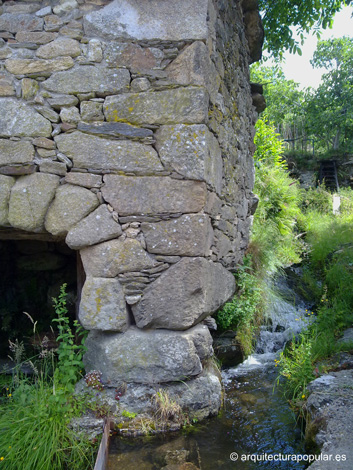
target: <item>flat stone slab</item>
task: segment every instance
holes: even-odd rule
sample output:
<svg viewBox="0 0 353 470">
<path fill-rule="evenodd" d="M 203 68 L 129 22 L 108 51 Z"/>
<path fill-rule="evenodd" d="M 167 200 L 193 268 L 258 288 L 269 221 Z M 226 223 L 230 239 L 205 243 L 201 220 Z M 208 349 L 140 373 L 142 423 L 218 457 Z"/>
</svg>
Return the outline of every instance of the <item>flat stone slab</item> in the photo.
<svg viewBox="0 0 353 470">
<path fill-rule="evenodd" d="M 59 33 L 48 32 L 44 32 L 40 31 L 36 32 L 24 31 L 20 30 L 22 31 L 18 31 L 15 37 L 18 42 L 25 42 L 39 44 L 39 45 L 46 44 L 52 41 L 57 38 L 58 34 Z"/>
<path fill-rule="evenodd" d="M 126 91 L 130 83 L 130 72 L 126 69 L 113 69 L 100 68 L 86 65 L 88 66 L 77 66 L 70 70 L 53 74 L 50 78 L 43 82 L 43 87 L 51 92 L 74 94 L 95 92 L 103 94 L 111 94 Z"/>
<path fill-rule="evenodd" d="M 16 228 L 31 232 L 40 232 L 44 230 L 44 219 L 49 206 L 54 197 L 57 188 L 59 184 L 59 176 L 41 173 L 32 173 L 34 174 L 19 177 L 16 182 L 11 191 L 9 207 L 9 223 Z"/>
<path fill-rule="evenodd" d="M 147 250 L 152 253 L 167 255 L 192 256 L 207 256 L 213 241 L 213 230 L 209 216 L 202 214 L 191 214 L 189 215 L 184 215 L 176 219 L 154 223 L 142 223 L 141 227 L 144 234 L 147 246 Z"/>
<path fill-rule="evenodd" d="M 34 158 L 34 149 L 33 145 L 29 142 L 25 141 L 13 141 L 6 139 L 0 139 L 0 166 L 5 165 L 22 164 L 31 163 Z"/>
<path fill-rule="evenodd" d="M 190 125 L 179 124 L 175 125 L 161 126 L 156 133 L 156 147 L 163 163 L 167 168 L 171 168 L 180 174 L 188 178 L 206 181 L 220 194 L 222 188 L 223 166 L 221 150 L 215 137 L 204 124 L 198 124 Z"/>
<path fill-rule="evenodd" d="M 72 249 L 80 249 L 84 247 L 93 245 L 118 237 L 123 233 L 120 224 L 114 220 L 106 205 L 100 205 L 97 209 L 92 212 L 86 217 L 70 229 L 66 238 L 66 244 Z"/>
<path fill-rule="evenodd" d="M 128 172 L 154 172 L 163 171 L 164 168 L 159 160 L 157 152 L 150 146 L 141 143 L 124 140 L 113 140 L 100 137 L 79 132 L 74 132 L 69 134 L 59 134 L 55 139 L 58 149 L 73 161 L 73 166 L 76 168 L 108 170 L 114 170 Z"/>
<path fill-rule="evenodd" d="M 115 122 L 106 122 L 91 124 L 80 122 L 77 127 L 80 131 L 90 134 L 93 134 L 103 136 L 111 136 L 116 137 L 122 139 L 142 139 L 153 138 L 153 131 L 149 129 L 136 127 L 128 124 Z"/>
<path fill-rule="evenodd" d="M 128 327 L 128 316 L 123 288 L 118 279 L 114 278 L 107 279 L 101 278 L 87 277 L 82 290 L 79 311 L 79 318 L 82 325 L 85 329 L 92 330 L 124 332 Z"/>
<path fill-rule="evenodd" d="M 64 37 L 59 38 L 47 44 L 42 45 L 38 48 L 36 52 L 36 56 L 43 59 L 50 59 L 62 56 L 78 57 L 81 53 L 81 49 L 78 41 L 73 39 Z"/>
<path fill-rule="evenodd" d="M 7 59 L 5 62 L 5 66 L 7 70 L 11 73 L 15 75 L 26 75 L 30 74 L 51 73 L 65 70 L 70 69 L 74 64 L 74 60 L 70 57 L 60 57 L 62 58 L 50 59 Z"/>
<path fill-rule="evenodd" d="M 178 180 L 167 177 L 129 177 L 117 175 L 105 175 L 102 189 L 102 193 L 105 200 L 110 203 L 120 216 L 144 214 L 143 215 L 161 214 L 186 213 L 199 212 L 204 207 L 206 200 L 206 187 L 205 183 L 194 181 Z"/>
<path fill-rule="evenodd" d="M 39 18 L 33 15 L 22 13 L 3 13 L 0 17 L 0 31 L 8 31 L 14 33 L 21 31 L 41 31 L 43 27 L 44 22 L 42 18 Z"/>
<path fill-rule="evenodd" d="M 10 176 L 0 175 L 0 225 L 5 226 L 9 224 L 8 220 L 9 202 L 11 189 L 15 182 L 15 178 Z"/>
<path fill-rule="evenodd" d="M 93 36 L 98 36 L 109 39 L 121 39 L 150 40 L 154 39 L 172 41 L 206 39 L 208 34 L 207 25 L 207 10 L 208 4 L 207 0 L 178 0 L 178 2 L 161 2 L 157 0 L 115 0 L 103 8 L 87 15 L 84 20 L 85 34 Z"/>
<path fill-rule="evenodd" d="M 235 290 L 235 283 L 234 276 L 219 263 L 214 263 L 203 258 L 184 258 L 172 266 L 155 281 L 144 290 L 141 300 L 132 306 L 133 314 L 138 328 L 164 328 L 174 330 L 181 330 L 189 328 L 213 313 L 225 303 L 233 294 Z"/>
<path fill-rule="evenodd" d="M 66 236 L 69 230 L 76 224 L 96 208 L 99 204 L 97 196 L 89 190 L 82 187 L 68 184 L 66 184 L 59 187 L 55 194 L 55 198 L 48 211 L 45 220 L 45 227 L 48 232 L 56 236 Z"/>
<path fill-rule="evenodd" d="M 163 330 L 158 330 L 143 331 L 135 327 L 131 327 L 124 333 L 116 334 L 100 332 L 91 332 L 86 341 L 87 350 L 84 360 L 86 370 L 96 369 L 102 371 L 102 381 L 112 386 L 118 386 L 122 381 L 140 383 L 156 383 L 177 381 L 199 375 L 202 371 L 201 360 L 207 357 L 200 358 L 195 342 L 199 342 L 201 336 L 209 357 L 212 353 L 212 339 L 207 327 L 200 325 L 186 332 L 175 332 Z"/>
<path fill-rule="evenodd" d="M 121 121 L 139 125 L 148 124 L 168 124 L 183 123 L 187 124 L 200 123 L 205 123 L 208 119 L 208 109 L 209 99 L 207 91 L 203 88 L 199 87 L 180 88 L 154 92 L 132 93 L 106 97 L 103 109 L 107 121 L 117 122 Z"/>
<path fill-rule="evenodd" d="M 88 173 L 74 172 L 70 172 L 66 174 L 65 179 L 66 182 L 72 184 L 82 186 L 88 188 L 100 188 L 102 185 L 102 176 Z"/>
<path fill-rule="evenodd" d="M 1 110 L 0 117 L 0 137 L 11 137 L 15 136 L 22 137 L 28 136 L 31 137 L 50 137 L 51 135 L 52 127 L 50 122 L 38 113 L 31 107 L 25 103 L 13 98 L 0 98 L 0 106 Z"/>
<path fill-rule="evenodd" d="M 135 272 L 153 267 L 155 262 L 142 247 L 138 240 L 129 238 L 123 240 L 119 238 L 115 240 L 107 241 L 91 247 L 83 248 L 80 253 L 83 264 L 86 274 L 95 277 L 116 277 L 118 274 L 131 271 Z"/>
</svg>

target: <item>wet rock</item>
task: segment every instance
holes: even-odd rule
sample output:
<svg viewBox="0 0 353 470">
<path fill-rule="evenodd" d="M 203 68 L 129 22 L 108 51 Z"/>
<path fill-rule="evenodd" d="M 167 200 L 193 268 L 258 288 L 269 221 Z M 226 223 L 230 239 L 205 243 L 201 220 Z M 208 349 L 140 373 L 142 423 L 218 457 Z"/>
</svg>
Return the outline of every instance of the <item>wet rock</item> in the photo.
<svg viewBox="0 0 353 470">
<path fill-rule="evenodd" d="M 183 181 L 172 179 L 168 177 L 129 177 L 117 175 L 105 175 L 104 178 L 105 185 L 102 189 L 102 193 L 105 200 L 110 203 L 120 216 L 133 215 L 140 214 L 147 215 L 167 213 L 167 214 L 199 212 L 203 208 L 206 198 L 206 187 L 204 183 L 195 181 Z"/>
<path fill-rule="evenodd" d="M 110 96 L 106 98 L 104 105 L 104 112 L 107 121 L 125 121 L 135 124 L 169 124 L 182 123 L 189 124 L 206 122 L 208 118 L 208 94 L 202 87 L 187 87 L 155 92 L 121 94 L 116 96 Z"/>
<path fill-rule="evenodd" d="M 59 184 L 59 176 L 40 173 L 35 173 L 30 175 L 18 178 L 15 184 L 12 188 L 11 192 L 9 208 L 9 222 L 13 227 L 31 232 L 39 232 L 44 230 L 44 219 L 50 203 L 54 197 L 56 189 Z"/>
<path fill-rule="evenodd" d="M 122 230 L 120 224 L 113 219 L 112 213 L 109 212 L 106 205 L 99 206 L 99 207 L 73 227 L 71 229 L 68 233 L 66 240 L 67 245 L 72 249 L 80 249 L 86 246 L 89 246 L 118 237 L 122 234 Z"/>
<path fill-rule="evenodd" d="M 118 279 L 112 279 L 88 277 L 85 282 L 82 291 L 79 312 L 79 318 L 82 325 L 85 329 L 92 330 L 112 331 L 121 332 L 125 331 L 128 327 L 128 315 L 124 295 L 123 288 Z"/>
<path fill-rule="evenodd" d="M 231 331 L 214 336 L 214 341 L 213 345 L 215 354 L 217 358 L 221 363 L 225 367 L 233 367 L 239 364 L 244 360 L 244 356 L 241 349 L 240 345 L 235 338 L 236 336 L 236 331 Z"/>
<path fill-rule="evenodd" d="M 133 312 L 136 323 L 139 328 L 153 328 L 186 329 L 199 322 L 214 312 L 230 298 L 234 292 L 235 288 L 234 276 L 221 265 L 202 258 L 183 258 L 180 262 L 172 266 L 154 282 L 146 288 L 140 301 L 132 307 Z"/>
<path fill-rule="evenodd" d="M 47 231 L 57 236 L 66 236 L 68 231 L 76 224 L 96 208 L 99 204 L 97 196 L 87 189 L 77 186 L 66 184 L 59 187 L 55 194 L 55 198 L 46 215 L 45 222 L 45 227 Z"/>
<path fill-rule="evenodd" d="M 79 132 L 72 133 L 55 137 L 55 141 L 59 150 L 73 160 L 74 168 L 90 168 L 108 170 L 151 172 L 156 171 L 162 171 L 163 168 L 156 152 L 152 147 L 137 142 L 112 140 Z"/>
<path fill-rule="evenodd" d="M 124 240 L 120 239 L 105 242 L 91 247 L 83 248 L 80 252 L 85 271 L 89 275 L 96 277 L 114 277 L 121 273 L 138 271 L 152 267 L 155 263 L 142 247 L 140 243 L 135 239 L 128 238 Z"/>
</svg>

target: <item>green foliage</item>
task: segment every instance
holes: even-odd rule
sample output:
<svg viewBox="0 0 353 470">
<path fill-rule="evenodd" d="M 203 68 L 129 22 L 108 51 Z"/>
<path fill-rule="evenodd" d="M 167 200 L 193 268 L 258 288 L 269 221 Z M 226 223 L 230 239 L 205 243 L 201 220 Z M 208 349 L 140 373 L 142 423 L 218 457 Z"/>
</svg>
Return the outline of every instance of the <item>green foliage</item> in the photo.
<svg viewBox="0 0 353 470">
<path fill-rule="evenodd" d="M 126 418 L 133 419 L 137 416 L 137 413 L 126 411 L 128 410 L 123 410 L 121 413 L 122 416 Z"/>
<path fill-rule="evenodd" d="M 295 232 L 296 219 L 300 212 L 299 204 L 301 199 L 298 183 L 290 177 L 283 156 L 283 145 L 273 126 L 259 119 L 256 126 L 255 142 L 257 149 L 254 156 L 255 160 L 256 175 L 254 191 L 259 198 L 259 204 L 255 214 L 250 251 L 256 254 L 258 261 L 254 261 L 256 266 L 262 266 L 265 271 L 275 271 L 279 268 L 300 260 L 301 246 L 300 241 L 296 239 Z"/>
<path fill-rule="evenodd" d="M 299 205 L 300 199 L 300 193 L 297 182 L 289 177 L 286 164 L 283 158 L 283 145 L 273 127 L 262 120 L 257 120 L 255 142 L 257 148 L 255 158 L 256 177 L 254 190 L 259 198 L 259 203 L 254 218 L 251 236 L 251 242 L 248 250 L 249 254 L 244 260 L 244 265 L 238 268 L 236 275 L 237 292 L 234 298 L 223 306 L 215 317 L 220 330 L 237 329 L 237 338 L 246 356 L 252 352 L 254 338 L 262 318 L 262 314 L 266 299 L 266 288 L 264 279 L 268 272 L 274 273 L 285 266 L 300 260 L 300 254 L 302 250 L 302 243 L 295 237 L 295 226 L 296 218 L 300 213 Z"/>
<path fill-rule="evenodd" d="M 53 298 L 54 306 L 57 317 L 52 320 L 57 324 L 59 334 L 57 340 L 59 344 L 58 351 L 58 364 L 55 372 L 58 380 L 65 392 L 73 392 L 75 385 L 79 378 L 84 367 L 82 360 L 85 350 L 84 343 L 86 335 L 82 328 L 75 319 L 74 326 L 77 337 L 81 337 L 80 344 L 75 344 L 75 337 L 70 326 L 70 321 L 67 315 L 68 311 L 66 307 L 66 284 L 63 284 L 60 289 L 60 293 L 57 299 Z"/>
<path fill-rule="evenodd" d="M 353 325 L 353 292 L 351 287 L 353 283 L 353 213 L 351 209 L 353 202 L 353 191 L 349 189 L 343 191 L 346 200 L 341 215 L 334 216 L 327 208 L 325 192 L 322 188 L 309 192 L 316 209 L 310 210 L 308 205 L 302 221 L 307 232 L 306 241 L 310 248 L 309 256 L 304 265 L 303 289 L 312 293 L 312 297 L 317 303 L 315 322 L 304 331 L 299 342 L 293 341 L 289 350 L 282 353 L 278 364 L 280 371 L 280 377 L 285 377 L 284 388 L 286 394 L 290 399 L 297 400 L 304 394 L 306 385 L 313 378 L 314 370 L 317 375 L 320 369 L 316 366 L 318 361 L 328 358 L 337 351 L 344 350 L 347 346 L 337 345 L 337 339 L 343 330 Z"/>
<path fill-rule="evenodd" d="M 262 84 L 266 101 L 266 108 L 261 114 L 262 120 L 266 121 L 273 122 L 283 139 L 294 139 L 303 135 L 305 122 L 303 105 L 304 99 L 303 93 L 299 89 L 299 84 L 291 80 L 287 80 L 280 65 L 270 66 L 266 66 L 261 63 L 256 63 L 251 66 L 251 81 Z"/>
<path fill-rule="evenodd" d="M 281 57 L 283 51 L 287 49 L 291 52 L 301 54 L 298 41 L 293 36 L 293 27 L 300 36 L 301 44 L 304 40 L 304 35 L 314 32 L 319 36 L 319 30 L 331 27 L 334 14 L 342 9 L 342 7 L 351 3 L 350 0 L 345 1 L 339 0 L 307 0 L 304 2 L 294 2 L 290 0 L 279 0 L 275 1 L 265 0 L 260 0 L 259 5 L 265 31 L 265 48 L 275 57 Z"/>
<path fill-rule="evenodd" d="M 305 212 L 310 211 L 317 211 L 323 214 L 330 214 L 332 211 L 332 194 L 326 190 L 324 185 L 321 185 L 316 188 L 310 188 L 307 190 L 303 190 L 302 195 L 302 208 Z"/>
<path fill-rule="evenodd" d="M 84 345 L 84 338 L 77 346 L 67 317 L 65 284 L 60 289 L 59 299 L 53 299 L 57 318 L 52 321 L 58 324 L 59 334 L 57 338 L 58 346 L 57 356 L 43 347 L 39 356 L 24 362 L 32 368 L 33 376 L 29 378 L 22 373 L 22 369 L 25 351 L 21 342 L 10 342 L 10 349 L 16 364 L 16 370 L 11 384 L 6 387 L 6 399 L 0 402 L 0 463 L 8 470 L 72 470 L 87 470 L 93 468 L 96 452 L 96 444 L 89 441 L 82 436 L 78 436 L 70 427 L 71 419 L 82 414 L 87 405 L 72 396 L 75 382 L 80 375 Z M 84 337 L 82 329 L 75 323 L 74 329 L 80 336 Z M 36 323 L 30 318 L 35 328 Z"/>
<path fill-rule="evenodd" d="M 306 95 L 306 122 L 307 132 L 315 136 L 317 142 L 316 146 L 320 145 L 324 149 L 352 151 L 353 124 L 352 120 L 353 104 L 352 92 L 353 82 L 353 38 L 342 37 L 319 42 L 311 62 L 314 67 L 324 67 L 327 71 L 323 76 L 323 81 L 316 90 L 309 90 Z"/>
<path fill-rule="evenodd" d="M 237 288 L 237 292 L 231 301 L 226 303 L 217 313 L 216 320 L 219 327 L 223 330 L 232 329 L 236 329 L 241 330 L 245 328 L 248 334 L 249 327 L 254 323 L 254 320 L 259 312 L 263 297 L 263 290 L 261 284 L 251 268 L 251 257 L 249 256 L 244 259 L 244 266 L 239 266 L 235 276 Z M 252 333 L 250 330 L 250 341 L 252 341 Z M 240 343 L 244 346 L 244 340 Z M 248 347 L 243 349 L 249 349 Z"/>
<path fill-rule="evenodd" d="M 47 378 L 39 377 L 34 385 L 23 381 L 20 386 L 9 396 L 7 402 L 0 406 L 0 456 L 3 460 L 0 464 L 8 470 L 56 470 L 71 469 L 75 470 L 92 469 L 94 465 L 95 447 L 91 442 L 77 439 L 77 435 L 69 427 L 69 422 L 75 414 L 75 406 L 65 407 L 51 399 L 55 385 L 55 381 L 51 382 Z"/>
<path fill-rule="evenodd" d="M 291 400 L 296 400 L 301 397 L 305 398 L 306 388 L 308 383 L 315 378 L 312 355 L 312 340 L 308 334 L 301 333 L 297 342 L 294 337 L 286 352 L 281 352 L 280 359 L 276 362 L 276 366 L 279 366 L 280 372 L 277 381 L 278 385 L 282 376 L 286 379 L 282 384 L 285 396 Z"/>
</svg>

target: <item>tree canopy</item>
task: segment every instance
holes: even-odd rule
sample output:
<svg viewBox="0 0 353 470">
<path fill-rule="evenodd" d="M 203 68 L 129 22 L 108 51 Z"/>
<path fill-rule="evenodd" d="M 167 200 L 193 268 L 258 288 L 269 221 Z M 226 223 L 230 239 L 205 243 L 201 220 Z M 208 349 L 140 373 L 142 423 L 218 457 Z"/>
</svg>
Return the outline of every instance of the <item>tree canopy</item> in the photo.
<svg viewBox="0 0 353 470">
<path fill-rule="evenodd" d="M 344 153 L 353 151 L 353 38 L 343 37 L 319 42 L 311 62 L 314 67 L 322 67 L 326 69 L 322 78 L 322 82 L 317 89 L 300 90 L 298 84 L 292 80 L 287 80 L 278 64 L 271 67 L 259 64 L 253 64 L 251 72 L 252 80 L 263 84 L 267 107 L 261 117 L 274 123 L 282 138 L 286 140 L 291 140 L 294 149 L 296 142 L 301 146 L 310 140 L 315 140 L 315 148 L 322 153 L 329 151 Z"/>
<path fill-rule="evenodd" d="M 265 32 L 265 49 L 272 55 L 278 58 L 286 50 L 295 53 L 301 54 L 300 45 L 299 41 L 293 37 L 293 28 L 298 35 L 302 44 L 304 37 L 308 33 L 313 32 L 319 34 L 320 30 L 328 28 L 332 26 L 334 15 L 345 6 L 351 4 L 353 0 L 275 0 L 259 0 L 259 5 Z"/>
</svg>

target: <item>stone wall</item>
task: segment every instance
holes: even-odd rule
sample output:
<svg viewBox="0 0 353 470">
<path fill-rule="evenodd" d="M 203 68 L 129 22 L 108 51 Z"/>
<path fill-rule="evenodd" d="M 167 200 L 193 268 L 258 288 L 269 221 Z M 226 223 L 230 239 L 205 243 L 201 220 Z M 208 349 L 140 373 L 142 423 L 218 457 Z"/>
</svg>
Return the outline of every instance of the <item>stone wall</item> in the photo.
<svg viewBox="0 0 353 470">
<path fill-rule="evenodd" d="M 203 321 L 231 297 L 235 289 L 233 271 L 247 248 L 253 204 L 253 127 L 256 117 L 249 80 L 248 63 L 258 58 L 262 33 L 256 1 L 206 0 L 45 0 L 0 1 L 0 220 L 2 238 L 33 238 L 65 241 L 69 247 L 80 252 L 86 278 L 82 290 L 78 317 L 84 327 L 91 331 L 87 341 L 86 368 L 102 370 L 104 382 L 115 388 L 123 381 L 134 384 L 168 383 L 188 379 L 190 384 L 204 376 L 203 382 L 218 401 L 212 412 L 220 405 L 221 385 L 203 366 L 213 354 L 210 332 Z"/>
</svg>

